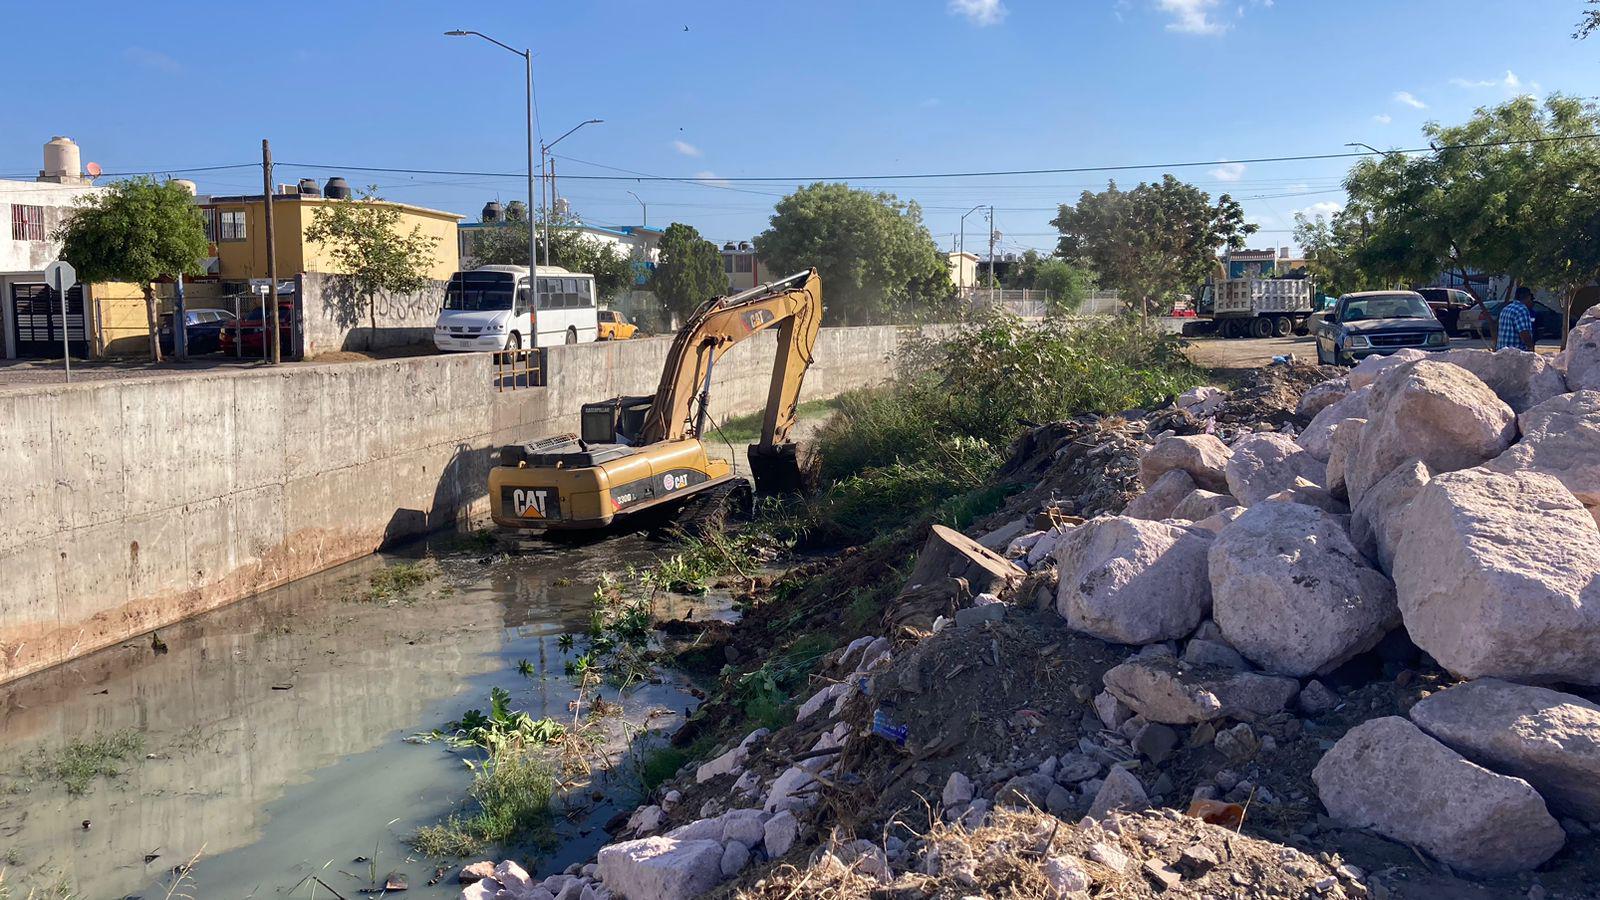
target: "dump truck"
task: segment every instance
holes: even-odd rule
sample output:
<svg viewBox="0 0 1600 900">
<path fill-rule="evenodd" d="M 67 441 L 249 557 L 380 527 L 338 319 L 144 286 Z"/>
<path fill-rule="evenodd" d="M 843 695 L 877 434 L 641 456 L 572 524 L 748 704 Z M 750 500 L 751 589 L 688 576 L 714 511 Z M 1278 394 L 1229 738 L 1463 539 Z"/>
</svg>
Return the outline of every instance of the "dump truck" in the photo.
<svg viewBox="0 0 1600 900">
<path fill-rule="evenodd" d="M 1315 312 L 1316 291 L 1310 278 L 1268 278 L 1247 277 L 1231 279 L 1212 279 L 1205 284 L 1199 306 L 1201 313 L 1209 311 L 1210 317 L 1184 323 L 1184 336 L 1195 336 L 1214 332 L 1226 338 L 1286 336 L 1292 333 L 1304 333 L 1305 320 Z"/>
<path fill-rule="evenodd" d="M 811 365 L 822 313 L 822 281 L 814 269 L 730 295 L 707 300 L 692 314 L 675 337 L 655 394 L 619 397 L 583 404 L 580 413 L 580 432 L 503 446 L 488 478 L 492 515 L 503 537 L 514 541 L 539 531 L 602 529 L 619 520 L 652 510 L 680 518 L 691 531 L 716 528 L 727 513 L 748 505 L 755 491 L 770 495 L 797 491 L 803 486 L 796 445 L 789 441 L 805 372 Z M 730 461 L 709 456 L 705 440 L 715 364 L 730 348 L 760 333 L 777 329 L 776 353 L 760 439 L 747 450 L 755 486 L 735 472 Z"/>
</svg>

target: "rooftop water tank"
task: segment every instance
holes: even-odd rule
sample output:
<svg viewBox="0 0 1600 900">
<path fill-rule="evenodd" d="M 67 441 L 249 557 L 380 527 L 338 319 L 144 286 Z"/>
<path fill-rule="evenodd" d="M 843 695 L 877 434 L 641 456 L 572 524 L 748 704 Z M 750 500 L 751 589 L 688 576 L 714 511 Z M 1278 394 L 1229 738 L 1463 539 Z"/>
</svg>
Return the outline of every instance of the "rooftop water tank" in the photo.
<svg viewBox="0 0 1600 900">
<path fill-rule="evenodd" d="M 304 196 L 320 196 L 322 193 L 314 179 L 310 177 L 299 179 L 298 184 L 298 193 Z"/>
<path fill-rule="evenodd" d="M 481 214 L 481 221 L 485 223 L 490 223 L 503 221 L 505 214 L 504 208 L 496 201 L 491 200 L 484 205 Z"/>
<path fill-rule="evenodd" d="M 513 200 L 506 205 L 505 212 L 507 221 L 525 221 L 527 217 L 525 204 L 520 201 Z"/>
<path fill-rule="evenodd" d="M 180 186 L 192 196 L 197 195 L 197 185 L 194 181 L 186 179 L 172 179 L 171 183 Z"/>
<path fill-rule="evenodd" d="M 76 184 L 82 181 L 81 155 L 79 147 L 71 138 L 64 136 L 55 136 L 43 147 L 43 158 L 44 166 L 37 181 L 69 184 Z"/>
<path fill-rule="evenodd" d="M 348 199 L 352 198 L 352 192 L 346 180 L 342 177 L 335 176 L 328 179 L 323 188 L 323 192 L 328 199 Z"/>
<path fill-rule="evenodd" d="M 725 243 L 722 249 L 725 251 L 732 251 L 736 249 L 736 246 L 734 242 L 728 241 L 730 242 Z"/>
</svg>

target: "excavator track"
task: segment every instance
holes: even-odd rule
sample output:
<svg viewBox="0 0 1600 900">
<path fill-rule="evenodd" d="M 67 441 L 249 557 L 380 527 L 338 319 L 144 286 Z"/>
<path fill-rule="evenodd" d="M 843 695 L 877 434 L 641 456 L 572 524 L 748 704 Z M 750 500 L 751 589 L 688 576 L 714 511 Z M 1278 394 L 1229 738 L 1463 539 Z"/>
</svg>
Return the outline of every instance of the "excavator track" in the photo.
<svg viewBox="0 0 1600 900">
<path fill-rule="evenodd" d="M 752 510 L 754 494 L 752 486 L 746 479 L 736 478 L 718 485 L 703 492 L 685 503 L 675 518 L 674 526 L 691 537 L 702 538 L 709 534 L 722 531 L 731 518 L 748 517 Z"/>
</svg>

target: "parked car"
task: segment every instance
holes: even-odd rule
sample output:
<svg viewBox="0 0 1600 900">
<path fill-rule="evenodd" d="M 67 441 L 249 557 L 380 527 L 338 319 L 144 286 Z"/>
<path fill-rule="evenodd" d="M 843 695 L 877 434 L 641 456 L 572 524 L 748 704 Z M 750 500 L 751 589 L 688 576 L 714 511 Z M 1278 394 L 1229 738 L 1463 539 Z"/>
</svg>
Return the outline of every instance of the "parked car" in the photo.
<svg viewBox="0 0 1600 900">
<path fill-rule="evenodd" d="M 223 353 L 233 354 L 237 346 L 245 357 L 264 357 L 264 330 L 265 307 L 258 307 L 242 319 L 224 324 L 220 333 L 220 347 Z M 293 303 L 280 299 L 278 305 L 279 314 L 278 319 L 280 348 L 285 356 L 289 355 L 292 344 Z"/>
<path fill-rule="evenodd" d="M 636 325 L 631 322 L 620 312 L 609 310 L 599 310 L 597 314 L 597 340 L 625 340 L 636 336 L 638 329 Z"/>
<path fill-rule="evenodd" d="M 221 346 L 221 330 L 235 318 L 232 312 L 214 309 L 188 309 L 185 315 L 186 348 L 189 355 L 195 355 L 217 352 Z M 175 353 L 173 321 L 174 314 L 163 314 L 158 333 L 159 344 L 163 353 L 169 355 Z"/>
<path fill-rule="evenodd" d="M 1403 348 L 1441 350 L 1449 346 L 1449 335 L 1420 294 L 1412 291 L 1376 291 L 1343 295 L 1316 333 L 1318 363 L 1323 364 L 1352 364 L 1368 356 L 1391 354 Z"/>
<path fill-rule="evenodd" d="M 1466 334 L 1461 325 L 1460 318 L 1464 312 L 1480 302 L 1473 295 L 1466 291 L 1453 288 L 1434 287 L 1421 289 L 1417 292 L 1422 296 L 1434 314 L 1450 335 Z"/>
<path fill-rule="evenodd" d="M 1461 313 L 1458 321 L 1463 333 L 1487 339 L 1494 339 L 1499 312 L 1507 301 L 1503 300 L 1478 301 Z M 1559 340 L 1562 333 L 1562 312 L 1535 298 L 1530 307 L 1534 318 L 1534 334 L 1536 340 L 1545 339 Z"/>
</svg>

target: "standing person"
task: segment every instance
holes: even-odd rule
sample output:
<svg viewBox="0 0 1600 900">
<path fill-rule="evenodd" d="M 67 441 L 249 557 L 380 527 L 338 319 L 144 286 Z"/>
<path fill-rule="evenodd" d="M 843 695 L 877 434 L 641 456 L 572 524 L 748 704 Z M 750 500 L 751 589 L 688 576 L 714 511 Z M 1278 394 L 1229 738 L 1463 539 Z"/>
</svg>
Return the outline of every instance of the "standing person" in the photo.
<svg viewBox="0 0 1600 900">
<path fill-rule="evenodd" d="M 1513 299 L 1502 308 L 1497 319 L 1497 337 L 1495 349 L 1511 348 L 1531 352 L 1534 348 L 1534 322 L 1530 306 L 1533 296 L 1531 289 L 1525 286 L 1519 286 L 1516 291 Z"/>
</svg>

